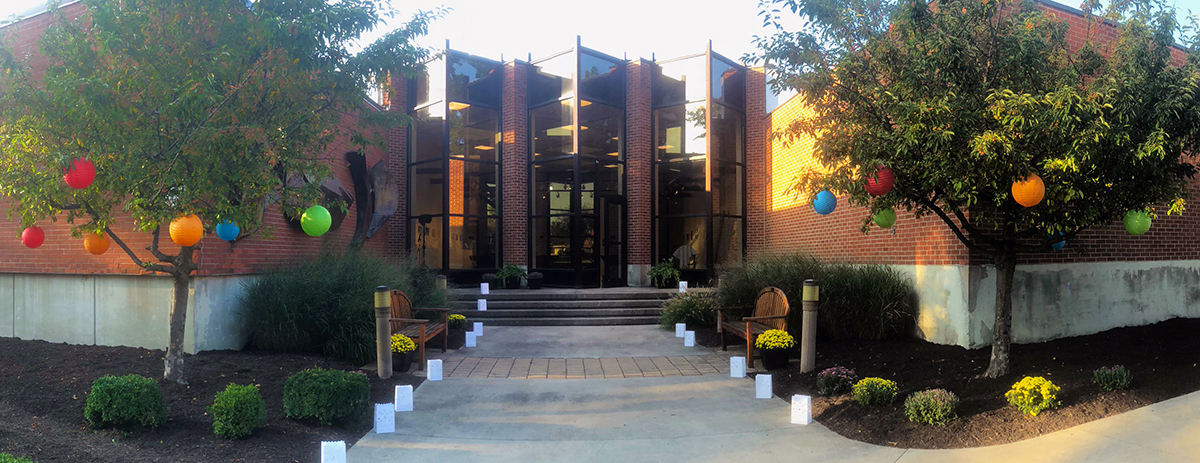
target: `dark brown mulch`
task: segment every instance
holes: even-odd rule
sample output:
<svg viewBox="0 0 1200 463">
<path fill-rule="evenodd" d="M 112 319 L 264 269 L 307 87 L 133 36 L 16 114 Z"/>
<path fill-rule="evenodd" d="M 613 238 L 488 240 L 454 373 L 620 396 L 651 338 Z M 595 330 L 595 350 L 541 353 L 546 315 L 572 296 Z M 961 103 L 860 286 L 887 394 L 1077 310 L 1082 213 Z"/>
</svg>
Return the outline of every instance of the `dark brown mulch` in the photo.
<svg viewBox="0 0 1200 463">
<path fill-rule="evenodd" d="M 882 341 L 819 342 L 816 371 L 800 374 L 798 360 L 793 360 L 786 369 L 773 372 L 774 393 L 788 401 L 793 394 L 812 395 L 814 419 L 846 438 L 875 444 L 908 448 L 955 448 L 984 446 L 1013 442 L 1064 429 L 1200 390 L 1200 319 L 1175 319 L 1148 326 L 1115 329 L 1096 334 L 1012 347 L 1012 373 L 1000 379 L 975 379 L 987 367 L 991 348 L 971 350 L 910 339 Z M 900 390 L 892 406 L 860 406 L 847 396 L 816 397 L 816 373 L 833 365 L 854 369 L 859 378 L 873 376 L 897 381 Z M 959 396 L 958 418 L 942 428 L 909 422 L 903 414 L 903 401 L 910 393 L 933 388 L 944 388 Z M 1004 393 L 1024 376 L 1044 376 L 1063 389 L 1059 394 L 1062 406 L 1034 417 L 1023 415 L 1005 401 Z M 1092 372 L 1101 366 L 1124 365 L 1133 373 L 1131 390 L 1104 393 L 1092 380 Z"/>
<path fill-rule="evenodd" d="M 352 431 L 286 419 L 282 409 L 283 383 L 289 375 L 307 368 L 317 367 L 353 370 L 355 366 L 310 355 L 221 351 L 185 357 L 186 387 L 160 380 L 169 411 L 169 420 L 163 427 L 128 436 L 112 430 L 93 431 L 83 417 L 84 404 L 92 382 L 101 375 L 137 374 L 159 379 L 163 373 L 162 351 L 120 347 L 78 346 L 0 338 L 0 452 L 33 458 L 40 463 L 60 461 L 81 462 L 311 462 L 320 460 L 320 441 L 344 440 L 351 445 L 370 430 L 370 422 Z M 217 393 L 231 383 L 259 385 L 267 406 L 267 424 L 245 440 L 231 441 L 212 435 L 212 421 L 205 410 Z M 392 403 L 395 384 L 419 384 L 422 379 L 408 374 L 397 374 L 387 381 L 371 376 L 373 403 Z"/>
</svg>

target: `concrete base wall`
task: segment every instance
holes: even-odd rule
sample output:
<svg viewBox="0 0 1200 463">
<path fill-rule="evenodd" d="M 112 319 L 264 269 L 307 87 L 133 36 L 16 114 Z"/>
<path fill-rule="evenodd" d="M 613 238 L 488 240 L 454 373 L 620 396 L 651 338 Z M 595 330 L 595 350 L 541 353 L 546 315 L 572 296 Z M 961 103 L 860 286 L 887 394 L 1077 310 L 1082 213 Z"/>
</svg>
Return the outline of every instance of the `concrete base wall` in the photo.
<svg viewBox="0 0 1200 463">
<path fill-rule="evenodd" d="M 167 348 L 172 284 L 170 277 L 99 275 L 0 274 L 0 336 L 84 345 L 124 346 L 154 349 Z M 185 350 L 190 353 L 207 350 L 240 349 L 246 341 L 245 325 L 239 312 L 239 300 L 249 276 L 196 277 L 191 288 L 185 338 Z"/>
<path fill-rule="evenodd" d="M 648 277 L 648 273 L 651 266 L 643 264 L 629 264 L 627 267 L 627 286 L 634 287 L 648 287 L 653 285 Z"/>
</svg>

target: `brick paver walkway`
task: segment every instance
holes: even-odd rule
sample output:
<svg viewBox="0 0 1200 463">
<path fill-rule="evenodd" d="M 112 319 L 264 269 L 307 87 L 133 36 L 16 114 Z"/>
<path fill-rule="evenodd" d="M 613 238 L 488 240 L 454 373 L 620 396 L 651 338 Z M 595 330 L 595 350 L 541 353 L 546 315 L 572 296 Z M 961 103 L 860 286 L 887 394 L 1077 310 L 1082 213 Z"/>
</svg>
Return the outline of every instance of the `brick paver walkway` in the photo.
<svg viewBox="0 0 1200 463">
<path fill-rule="evenodd" d="M 484 358 L 457 356 L 452 355 L 443 360 L 443 374 L 449 378 L 499 378 L 522 379 L 576 379 L 691 376 L 729 374 L 729 356 L 711 354 L 670 357 L 573 358 Z"/>
</svg>

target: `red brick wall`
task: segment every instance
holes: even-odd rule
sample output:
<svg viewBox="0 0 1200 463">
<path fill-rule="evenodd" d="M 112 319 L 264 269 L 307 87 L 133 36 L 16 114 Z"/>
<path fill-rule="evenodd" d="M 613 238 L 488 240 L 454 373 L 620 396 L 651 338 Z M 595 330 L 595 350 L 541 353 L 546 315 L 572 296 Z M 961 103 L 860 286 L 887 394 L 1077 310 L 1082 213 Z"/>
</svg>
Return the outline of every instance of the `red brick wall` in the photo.
<svg viewBox="0 0 1200 463">
<path fill-rule="evenodd" d="M 653 139 L 651 115 L 651 95 L 652 63 L 639 59 L 630 62 L 627 67 L 626 96 L 626 146 L 627 218 L 627 260 L 630 265 L 653 265 L 651 228 L 653 195 L 652 188 L 652 149 Z"/>
<path fill-rule="evenodd" d="M 767 241 L 767 225 L 766 216 L 770 177 L 766 168 L 766 154 L 768 135 L 770 131 L 770 115 L 766 114 L 765 101 L 766 76 L 762 67 L 748 69 L 746 83 L 746 157 L 745 161 L 746 177 L 746 202 L 745 206 L 747 247 L 746 256 L 753 259 L 755 253 L 766 249 Z"/>
<path fill-rule="evenodd" d="M 408 147 L 407 142 L 408 126 L 391 128 L 388 132 L 387 147 L 389 171 L 393 180 L 393 188 L 398 188 L 398 204 L 397 213 L 384 225 L 388 235 L 385 245 L 385 256 L 390 259 L 397 259 L 408 255 L 408 189 L 407 175 Z M 407 79 L 402 76 L 395 76 L 390 77 L 390 90 L 388 94 L 387 111 L 407 111 Z"/>
<path fill-rule="evenodd" d="M 43 74 L 48 63 L 45 58 L 38 53 L 40 41 L 46 30 L 52 25 L 55 18 L 50 12 L 45 12 L 29 17 L 15 23 L 0 27 L 0 44 L 11 47 L 18 59 L 29 57 L 34 79 L 40 79 Z M 61 7 L 62 12 L 70 19 L 75 19 L 82 15 L 87 8 L 81 1 Z"/>
<path fill-rule="evenodd" d="M 502 256 L 504 264 L 526 265 L 528 257 L 527 240 L 529 188 L 528 171 L 528 107 L 526 78 L 530 66 L 526 63 L 515 61 L 504 66 L 502 125 L 503 138 L 501 167 L 503 180 L 502 204 Z"/>
</svg>

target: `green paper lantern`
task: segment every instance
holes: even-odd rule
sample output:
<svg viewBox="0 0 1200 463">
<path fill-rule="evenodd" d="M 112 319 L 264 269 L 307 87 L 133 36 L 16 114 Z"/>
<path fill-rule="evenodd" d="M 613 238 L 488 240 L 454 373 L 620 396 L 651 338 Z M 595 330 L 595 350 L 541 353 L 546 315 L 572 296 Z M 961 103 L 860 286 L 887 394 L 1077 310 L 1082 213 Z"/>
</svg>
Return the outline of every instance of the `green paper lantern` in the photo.
<svg viewBox="0 0 1200 463">
<path fill-rule="evenodd" d="M 1129 210 L 1122 220 L 1125 228 L 1130 235 L 1137 236 L 1145 234 L 1151 226 L 1152 220 L 1148 213 L 1142 210 Z"/>
<path fill-rule="evenodd" d="M 328 232 L 331 226 L 332 222 L 331 214 L 325 207 L 317 205 L 309 208 L 304 212 L 300 220 L 303 231 L 310 236 L 317 237 L 321 236 Z"/>
<path fill-rule="evenodd" d="M 881 210 L 875 214 L 874 219 L 875 223 L 881 228 L 887 229 L 893 226 L 897 217 L 895 211 L 889 207 Z"/>
</svg>

